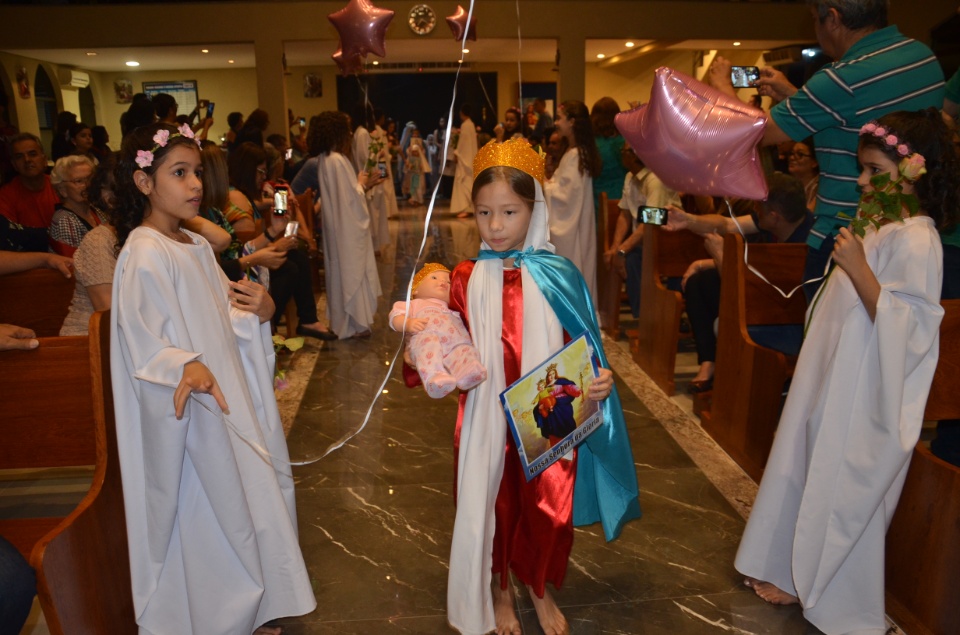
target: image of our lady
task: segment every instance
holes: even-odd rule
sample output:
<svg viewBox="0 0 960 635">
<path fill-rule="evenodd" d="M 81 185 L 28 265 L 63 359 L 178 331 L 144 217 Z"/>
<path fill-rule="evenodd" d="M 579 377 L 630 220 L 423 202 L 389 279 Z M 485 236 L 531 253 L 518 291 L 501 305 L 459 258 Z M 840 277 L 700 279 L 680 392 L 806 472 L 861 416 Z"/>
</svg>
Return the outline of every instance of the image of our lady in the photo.
<svg viewBox="0 0 960 635">
<path fill-rule="evenodd" d="M 551 447 L 560 441 L 567 435 L 575 430 L 576 426 L 573 403 L 576 398 L 581 397 L 582 392 L 575 382 L 559 376 L 555 365 L 549 365 L 547 369 L 546 377 L 547 387 L 556 401 L 551 411 L 544 416 L 538 407 L 534 409 L 534 417 L 543 437 L 549 439 Z"/>
</svg>

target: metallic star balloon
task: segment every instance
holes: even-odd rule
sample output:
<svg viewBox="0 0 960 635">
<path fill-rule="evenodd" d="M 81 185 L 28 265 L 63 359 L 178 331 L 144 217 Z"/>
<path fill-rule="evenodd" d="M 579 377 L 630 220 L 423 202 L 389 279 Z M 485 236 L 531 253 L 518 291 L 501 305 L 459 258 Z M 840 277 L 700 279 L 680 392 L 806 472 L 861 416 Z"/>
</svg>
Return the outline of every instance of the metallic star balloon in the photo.
<svg viewBox="0 0 960 635">
<path fill-rule="evenodd" d="M 352 57 L 346 57 L 343 55 L 342 44 L 339 44 L 336 52 L 331 57 L 336 63 L 340 70 L 342 75 L 346 77 L 351 74 L 362 72 L 364 68 L 364 63 L 363 59 L 359 54 Z"/>
<path fill-rule="evenodd" d="M 640 159 L 670 188 L 689 194 L 739 197 L 756 200 L 765 200 L 768 191 L 757 147 L 765 128 L 767 119 L 763 112 L 673 69 L 662 67 L 656 71 L 650 102 L 616 116 L 615 125 Z"/>
<path fill-rule="evenodd" d="M 384 42 L 386 30 L 394 15 L 394 11 L 376 7 L 367 0 L 350 0 L 346 7 L 327 16 L 340 34 L 340 46 L 343 58 L 347 59 L 372 53 L 383 58 L 386 54 Z"/>
<path fill-rule="evenodd" d="M 446 17 L 446 20 L 451 29 L 456 41 L 464 41 L 464 34 L 469 41 L 477 41 L 476 19 L 475 15 L 469 20 L 469 29 L 467 23 L 468 11 L 464 10 L 462 6 L 458 5 L 457 10 L 453 15 Z"/>
</svg>

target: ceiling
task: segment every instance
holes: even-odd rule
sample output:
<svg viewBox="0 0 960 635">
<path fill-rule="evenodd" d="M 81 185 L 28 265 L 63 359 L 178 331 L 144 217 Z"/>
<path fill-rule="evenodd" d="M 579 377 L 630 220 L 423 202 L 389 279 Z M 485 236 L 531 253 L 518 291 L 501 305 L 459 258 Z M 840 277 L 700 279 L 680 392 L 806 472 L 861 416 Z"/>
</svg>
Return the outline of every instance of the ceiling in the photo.
<svg viewBox="0 0 960 635">
<path fill-rule="evenodd" d="M 183 45 L 162 47 L 75 49 L 22 49 L 5 51 L 21 56 L 86 70 L 103 72 L 132 71 L 125 64 L 129 59 L 140 62 L 139 70 L 189 70 L 235 68 L 253 68 L 256 62 L 253 43 Z M 556 41 L 551 39 L 524 39 L 519 47 L 516 39 L 482 39 L 468 43 L 467 60 L 478 63 L 533 62 L 555 63 Z M 402 39 L 390 40 L 386 41 L 387 56 L 384 60 L 392 63 L 455 62 L 460 58 L 460 45 L 451 38 Z M 334 65 L 330 55 L 336 50 L 333 41 L 292 41 L 285 44 L 287 63 L 290 67 Z M 623 40 L 595 40 L 586 40 L 585 61 L 598 62 L 602 53 L 606 59 L 632 51 Z M 733 42 L 724 40 L 687 40 L 670 44 L 664 48 L 690 50 L 733 49 Z M 745 50 L 767 50 L 794 43 L 781 41 L 742 41 L 739 48 Z M 634 49 L 656 42 L 650 40 L 636 40 Z M 370 55 L 368 61 L 380 59 Z M 205 47 L 209 52 L 201 53 Z"/>
</svg>

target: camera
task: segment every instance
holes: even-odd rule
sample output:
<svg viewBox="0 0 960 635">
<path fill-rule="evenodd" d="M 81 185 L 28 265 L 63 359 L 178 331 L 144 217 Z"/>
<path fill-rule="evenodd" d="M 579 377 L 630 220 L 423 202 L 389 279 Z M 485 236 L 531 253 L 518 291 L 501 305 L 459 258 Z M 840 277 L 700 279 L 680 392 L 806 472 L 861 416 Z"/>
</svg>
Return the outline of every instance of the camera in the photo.
<svg viewBox="0 0 960 635">
<path fill-rule="evenodd" d="M 380 178 L 383 179 L 387 178 L 387 167 L 385 162 L 378 162 L 378 167 Z"/>
<path fill-rule="evenodd" d="M 746 88 L 753 87 L 755 82 L 760 78 L 760 69 L 756 66 L 731 66 L 731 77 L 732 83 L 735 88 Z"/>
<path fill-rule="evenodd" d="M 661 226 L 667 224 L 668 211 L 666 208 L 642 206 L 640 209 L 641 222 L 645 224 L 657 225 Z"/>
</svg>

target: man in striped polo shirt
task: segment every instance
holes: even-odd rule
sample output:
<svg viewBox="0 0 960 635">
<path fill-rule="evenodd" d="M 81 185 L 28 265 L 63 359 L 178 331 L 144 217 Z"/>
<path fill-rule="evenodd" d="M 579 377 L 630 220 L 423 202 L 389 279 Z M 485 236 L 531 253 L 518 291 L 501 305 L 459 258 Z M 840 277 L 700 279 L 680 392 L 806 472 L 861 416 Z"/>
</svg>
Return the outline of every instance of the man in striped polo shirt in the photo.
<svg viewBox="0 0 960 635">
<path fill-rule="evenodd" d="M 814 136 L 820 176 L 815 214 L 817 218 L 808 238 L 809 248 L 805 280 L 821 276 L 833 246 L 833 237 L 855 214 L 859 198 L 857 149 L 860 126 L 891 111 L 914 111 L 933 106 L 940 109 L 944 98 L 944 76 L 938 61 L 927 46 L 902 35 L 895 26 L 887 26 L 887 0 L 806 0 L 812 11 L 817 39 L 824 53 L 836 61 L 819 70 L 798 91 L 780 71 L 764 67 L 757 82 L 758 92 L 778 102 L 771 110 L 762 143 L 771 144 Z M 730 80 L 729 61 L 715 61 L 710 73 L 711 84 L 729 94 L 735 94 Z M 809 301 L 819 284 L 809 284 L 804 287 Z"/>
</svg>

